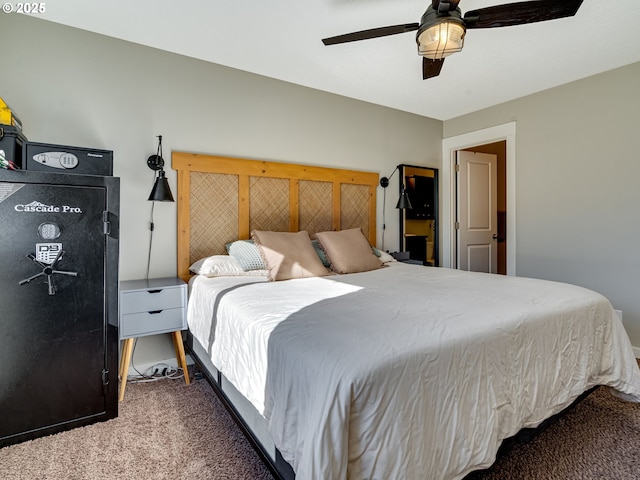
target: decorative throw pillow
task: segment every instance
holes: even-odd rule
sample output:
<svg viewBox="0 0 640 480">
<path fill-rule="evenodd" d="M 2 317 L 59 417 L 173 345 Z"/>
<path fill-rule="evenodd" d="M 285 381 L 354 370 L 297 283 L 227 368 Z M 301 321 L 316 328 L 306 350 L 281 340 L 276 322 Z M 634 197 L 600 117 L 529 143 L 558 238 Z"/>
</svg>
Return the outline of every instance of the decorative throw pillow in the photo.
<svg viewBox="0 0 640 480">
<path fill-rule="evenodd" d="M 370 244 L 362 232 L 360 228 L 346 230 L 321 232 L 317 233 L 316 237 L 322 246 L 328 257 L 331 263 L 331 268 L 334 272 L 344 274 L 362 272 L 376 269 L 382 267 L 382 262 L 374 253 Z"/>
<path fill-rule="evenodd" d="M 239 240 L 230 242 L 225 245 L 227 252 L 238 261 L 242 269 L 246 271 L 253 270 L 262 270 L 267 268 L 258 249 L 253 240 Z"/>
<path fill-rule="evenodd" d="M 324 267 L 317 254 L 306 231 L 294 232 L 253 231 L 252 236 L 268 268 L 270 280 L 282 280 L 298 278 L 324 276 L 330 273 L 328 269 Z"/>
<path fill-rule="evenodd" d="M 322 247 L 317 239 L 313 239 L 315 240 L 312 240 L 312 244 L 316 252 L 316 253 L 324 266 L 328 268 L 330 267 L 330 262 L 326 255 L 326 254 L 322 248 Z"/>
</svg>

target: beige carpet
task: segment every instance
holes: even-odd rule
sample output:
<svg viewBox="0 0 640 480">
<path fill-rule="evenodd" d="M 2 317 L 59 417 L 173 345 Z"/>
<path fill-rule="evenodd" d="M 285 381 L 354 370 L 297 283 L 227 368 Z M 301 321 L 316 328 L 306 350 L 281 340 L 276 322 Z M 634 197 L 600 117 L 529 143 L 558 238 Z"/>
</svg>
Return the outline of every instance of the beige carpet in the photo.
<svg viewBox="0 0 640 480">
<path fill-rule="evenodd" d="M 245 479 L 268 480 L 272 477 L 205 381 L 197 380 L 188 388 L 179 380 L 164 380 L 156 383 L 128 385 L 125 399 L 120 405 L 120 415 L 117 419 L 0 449 L 0 478 L 4 480 L 167 479 Z M 599 389 L 556 424 L 526 445 L 518 445 L 487 471 L 473 473 L 468 479 L 479 480 L 584 480 L 589 479 L 640 480 L 640 405 L 619 401 L 603 389 Z"/>
<path fill-rule="evenodd" d="M 468 480 L 509 480 L 513 479 L 532 480 L 640 480 L 640 404 L 625 402 L 612 396 L 606 388 L 599 388 L 561 419 L 528 443 L 515 446 L 509 453 L 499 459 L 489 470 L 470 475 Z"/>
<path fill-rule="evenodd" d="M 118 418 L 0 449 L 0 480 L 80 480 L 127 479 L 144 480 L 173 479 L 214 480 L 223 479 L 256 479 L 273 480 L 271 475 L 240 431 L 205 380 L 197 380 L 187 387 L 182 380 L 163 380 L 158 382 L 127 385 L 125 398 L 120 404 Z"/>
</svg>

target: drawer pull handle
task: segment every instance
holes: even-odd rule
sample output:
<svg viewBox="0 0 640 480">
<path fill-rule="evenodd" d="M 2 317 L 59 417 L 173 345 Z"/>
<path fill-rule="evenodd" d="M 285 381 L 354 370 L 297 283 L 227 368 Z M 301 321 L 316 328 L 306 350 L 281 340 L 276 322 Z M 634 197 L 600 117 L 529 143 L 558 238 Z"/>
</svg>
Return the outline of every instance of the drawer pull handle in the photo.
<svg viewBox="0 0 640 480">
<path fill-rule="evenodd" d="M 152 311 L 149 311 L 148 313 L 153 315 L 154 314 L 158 314 L 162 312 L 164 310 L 156 310 Z"/>
<path fill-rule="evenodd" d="M 156 290 L 148 290 L 146 291 L 150 294 L 154 294 L 162 292 L 162 289 L 158 289 Z"/>
</svg>

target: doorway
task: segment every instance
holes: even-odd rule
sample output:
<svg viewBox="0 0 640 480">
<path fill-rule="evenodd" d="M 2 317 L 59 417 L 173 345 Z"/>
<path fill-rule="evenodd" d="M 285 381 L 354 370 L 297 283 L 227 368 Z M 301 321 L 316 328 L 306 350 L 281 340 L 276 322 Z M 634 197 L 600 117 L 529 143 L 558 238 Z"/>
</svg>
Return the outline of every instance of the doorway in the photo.
<svg viewBox="0 0 640 480">
<path fill-rule="evenodd" d="M 405 192 L 412 208 L 401 209 L 400 218 L 400 245 L 401 251 L 409 253 L 409 259 L 428 266 L 438 266 L 438 169 L 427 167 L 414 166 L 402 164 L 398 166 L 401 181 L 399 194 Z"/>
<path fill-rule="evenodd" d="M 502 258 L 500 272 L 509 275 L 516 275 L 515 212 L 515 138 L 516 125 L 515 121 L 507 124 L 449 138 L 443 140 L 443 163 L 441 183 L 443 187 L 441 227 L 442 265 L 446 267 L 457 268 L 459 259 L 457 253 L 457 232 L 456 227 L 458 207 L 458 197 L 456 167 L 457 151 L 466 150 L 485 152 L 497 148 L 504 148 L 504 164 L 501 170 L 504 193 L 503 204 L 500 208 L 502 219 L 500 223 L 504 230 L 496 233 L 503 238 L 501 251 Z"/>
<path fill-rule="evenodd" d="M 506 274 L 506 254 L 507 250 L 506 231 L 506 141 L 501 141 L 456 151 L 457 156 L 456 173 L 457 178 L 456 257 L 456 265 L 458 269 L 488 273 Z"/>
</svg>

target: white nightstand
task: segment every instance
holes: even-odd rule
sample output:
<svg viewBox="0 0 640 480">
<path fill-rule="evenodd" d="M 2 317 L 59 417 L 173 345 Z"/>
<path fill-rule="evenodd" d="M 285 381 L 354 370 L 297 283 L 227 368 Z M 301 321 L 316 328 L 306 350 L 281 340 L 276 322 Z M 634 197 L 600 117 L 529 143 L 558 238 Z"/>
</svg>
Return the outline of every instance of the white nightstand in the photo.
<svg viewBox="0 0 640 480">
<path fill-rule="evenodd" d="M 186 384 L 190 384 L 181 332 L 187 328 L 186 319 L 187 297 L 187 284 L 179 278 L 170 277 L 157 279 L 121 281 L 119 292 L 119 338 L 124 341 L 119 372 L 121 380 L 119 394 L 120 402 L 124 397 L 128 372 L 134 345 L 134 340 L 138 337 L 166 333 L 171 333 L 179 366 L 183 369 Z"/>
</svg>

